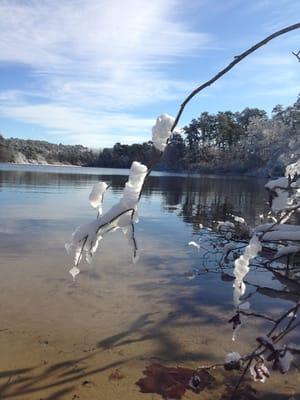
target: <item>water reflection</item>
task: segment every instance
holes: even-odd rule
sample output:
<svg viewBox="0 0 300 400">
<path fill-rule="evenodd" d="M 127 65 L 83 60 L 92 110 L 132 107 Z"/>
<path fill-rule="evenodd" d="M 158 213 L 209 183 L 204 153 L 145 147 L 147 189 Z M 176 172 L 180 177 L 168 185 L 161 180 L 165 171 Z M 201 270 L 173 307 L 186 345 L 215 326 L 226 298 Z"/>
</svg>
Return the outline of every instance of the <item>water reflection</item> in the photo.
<svg viewBox="0 0 300 400">
<path fill-rule="evenodd" d="M 127 171 L 121 170 L 83 168 L 23 166 L 5 166 L 0 171 L 0 190 L 2 194 L 2 215 L 0 235 L 23 233 L 38 237 L 43 233 L 52 233 L 57 229 L 70 233 L 73 228 L 64 226 L 67 219 L 73 219 L 74 226 L 95 216 L 87 206 L 87 195 L 93 183 L 99 180 L 104 180 L 111 185 L 110 193 L 105 197 L 109 207 L 118 197 L 127 179 Z M 175 228 L 178 232 L 177 236 L 172 239 L 174 243 L 182 243 L 188 235 L 199 233 L 199 224 L 210 227 L 215 220 L 224 220 L 231 214 L 243 215 L 250 225 L 257 223 L 258 215 L 267 209 L 266 202 L 267 197 L 263 186 L 265 180 L 239 177 L 199 176 L 164 175 L 160 173 L 155 173 L 148 179 L 143 195 L 141 215 L 145 214 L 145 223 L 154 244 L 157 229 L 164 231 L 165 237 L 169 234 L 167 226 L 163 226 L 163 217 L 167 214 L 177 216 L 188 228 L 183 236 L 174 220 L 168 220 L 172 236 Z M 272 297 L 274 291 L 263 290 L 257 291 L 266 296 Z M 150 218 L 156 217 L 153 225 L 146 222 Z M 84 196 L 80 191 L 76 197 L 74 193 L 74 189 L 85 192 Z M 16 192 L 23 192 L 22 197 L 15 196 Z M 7 249 L 11 247 L 13 252 L 15 247 L 9 242 Z M 280 285 L 282 290 L 288 291 L 285 285 Z M 216 258 L 212 257 L 211 264 L 215 263 Z M 272 280 L 272 289 L 277 288 Z M 210 261 L 206 258 L 205 262 Z"/>
<path fill-rule="evenodd" d="M 6 244 L 6 255 L 15 256 L 16 249 L 28 254 L 32 251 L 39 253 L 39 247 L 43 248 L 45 239 L 56 248 L 62 247 L 75 227 L 95 217 L 94 212 L 89 206 L 87 200 L 91 186 L 98 180 L 104 180 L 112 186 L 105 197 L 104 209 L 110 207 L 118 198 L 127 179 L 126 171 L 104 169 L 36 167 L 29 166 L 18 168 L 14 166 L 10 169 L 6 166 L 6 170 L 0 170 L 0 184 L 2 208 L 0 235 L 2 242 Z M 193 234 L 199 233 L 199 223 L 209 227 L 214 220 L 224 220 L 231 214 L 243 215 L 250 225 L 254 224 L 258 214 L 265 210 L 266 193 L 263 188 L 263 180 L 235 177 L 199 176 L 177 176 L 154 173 L 154 176 L 150 176 L 145 187 L 140 209 L 141 223 L 137 228 L 137 239 L 145 249 L 144 241 L 147 240 L 151 249 L 159 249 L 160 253 L 143 256 L 143 262 L 151 268 L 158 265 L 165 265 L 167 270 L 180 259 L 180 248 L 184 253 L 184 264 L 193 263 L 199 265 L 201 254 L 194 254 L 184 247 Z M 206 297 L 206 303 L 218 303 L 220 299 L 214 299 L 209 288 Z M 161 245 L 168 249 L 167 255 L 161 251 Z M 24 241 L 24 236 L 31 237 L 32 241 Z M 182 285 L 182 280 L 173 283 Z M 156 236 L 159 230 L 160 236 Z M 168 272 L 171 276 L 173 271 Z M 116 239 L 118 244 L 120 239 Z"/>
<path fill-rule="evenodd" d="M 236 214 L 243 215 L 250 224 L 254 224 L 258 214 L 266 210 L 265 203 L 266 196 L 263 188 L 264 180 L 238 178 L 236 177 L 214 177 L 182 178 L 172 178 L 166 179 L 167 186 L 166 190 L 162 190 L 162 194 L 165 204 L 166 210 L 170 212 L 176 212 L 178 216 L 182 217 L 183 221 L 193 225 L 194 230 L 198 232 L 200 223 L 205 226 L 210 226 L 214 220 L 223 220 L 227 218 L 229 214 Z M 173 206 L 179 206 L 177 210 Z"/>
<path fill-rule="evenodd" d="M 235 213 L 244 216 L 251 225 L 255 223 L 258 215 L 266 210 L 266 194 L 263 188 L 264 180 L 260 179 L 233 177 L 197 176 L 199 177 L 166 175 L 155 173 L 148 180 L 144 190 L 143 198 L 146 199 L 152 196 L 159 196 L 163 212 L 175 214 L 188 224 L 192 225 L 194 231 L 198 231 L 200 223 L 204 225 L 211 225 L 214 220 L 223 220 L 230 214 Z M 122 170 L 110 170 L 86 168 L 74 168 L 62 167 L 58 170 L 53 167 L 30 167 L 18 169 L 13 167 L 0 170 L 0 191 L 7 190 L 24 190 L 28 187 L 33 190 L 42 192 L 45 187 L 49 191 L 67 190 L 89 188 L 98 180 L 104 180 L 111 185 L 110 191 L 114 194 L 118 194 L 127 180 L 126 171 Z"/>
</svg>

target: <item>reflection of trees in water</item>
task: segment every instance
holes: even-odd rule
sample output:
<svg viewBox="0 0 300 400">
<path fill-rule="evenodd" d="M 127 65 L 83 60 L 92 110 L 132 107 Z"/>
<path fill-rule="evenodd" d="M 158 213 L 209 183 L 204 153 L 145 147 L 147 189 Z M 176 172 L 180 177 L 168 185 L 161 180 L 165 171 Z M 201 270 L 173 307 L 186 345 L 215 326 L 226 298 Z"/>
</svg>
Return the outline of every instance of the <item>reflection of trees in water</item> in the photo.
<svg viewBox="0 0 300 400">
<path fill-rule="evenodd" d="M 199 229 L 200 223 L 206 226 L 211 225 L 214 220 L 225 220 L 229 214 L 242 214 L 250 224 L 254 223 L 256 216 L 265 209 L 266 195 L 261 181 L 250 178 L 241 178 L 225 176 L 219 177 L 208 176 L 196 177 L 172 176 L 150 176 L 143 193 L 143 197 L 147 198 L 154 194 L 161 196 L 164 210 L 170 213 L 175 213 L 187 223 L 192 224 L 195 231 Z M 110 175 L 96 174 L 94 169 L 92 174 L 80 173 L 67 173 L 23 171 L 13 170 L 15 171 L 0 171 L 0 189 L 2 185 L 59 188 L 66 187 L 77 188 L 91 186 L 98 180 L 104 180 L 111 186 L 110 190 L 114 193 L 118 193 L 123 188 L 127 179 L 126 170 L 123 175 Z"/>
<path fill-rule="evenodd" d="M 31 186 L 42 187 L 46 186 L 50 187 L 73 186 L 80 186 L 93 181 L 97 178 L 92 176 L 86 175 L 67 174 L 57 173 L 52 173 L 24 171 L 0 171 L 0 185 L 15 186 Z"/>
<path fill-rule="evenodd" d="M 224 220 L 231 214 L 243 215 L 250 224 L 254 224 L 257 215 L 265 210 L 266 194 L 262 184 L 256 180 L 249 178 L 248 179 L 232 177 L 211 177 L 210 176 L 195 178 L 176 178 L 177 182 L 173 182 L 171 177 L 161 186 L 161 192 L 164 199 L 166 209 L 170 212 L 175 212 L 182 217 L 184 222 L 193 224 L 194 229 L 198 231 L 200 223 L 206 226 L 211 225 L 214 220 Z"/>
<path fill-rule="evenodd" d="M 0 186 L 8 185 L 9 186 L 30 186 L 55 188 L 64 187 L 80 187 L 91 186 L 99 180 L 104 180 L 110 184 L 111 184 L 113 189 L 119 189 L 127 179 L 126 175 L 123 176 L 111 175 L 83 174 L 71 173 L 40 172 L 28 171 L 0 171 Z"/>
</svg>

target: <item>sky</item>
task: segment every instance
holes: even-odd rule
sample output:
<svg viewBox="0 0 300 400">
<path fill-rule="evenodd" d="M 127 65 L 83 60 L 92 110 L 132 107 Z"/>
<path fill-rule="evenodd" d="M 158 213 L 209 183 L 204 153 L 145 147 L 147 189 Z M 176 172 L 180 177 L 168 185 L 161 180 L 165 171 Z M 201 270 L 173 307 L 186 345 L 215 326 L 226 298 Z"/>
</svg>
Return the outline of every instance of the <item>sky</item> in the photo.
<svg viewBox="0 0 300 400">
<path fill-rule="evenodd" d="M 130 144 L 151 140 L 151 128 L 157 116 L 165 112 L 175 116 L 182 101 L 193 89 L 213 76 L 236 56 L 260 40 L 277 30 L 300 21 L 300 0 L 290 0 L 150 0 L 0 0 L 0 132 L 3 136 L 36 139 L 65 144 L 81 144 L 93 148 L 111 147 L 117 142 Z M 204 111 L 214 112 L 230 110 L 239 111 L 246 107 L 260 107 L 270 112 L 276 104 L 290 105 L 295 102 L 300 91 L 300 64 L 291 52 L 300 50 L 300 29 L 276 39 L 245 59 L 220 80 L 197 96 L 187 107 L 178 125 L 183 126 Z"/>
</svg>

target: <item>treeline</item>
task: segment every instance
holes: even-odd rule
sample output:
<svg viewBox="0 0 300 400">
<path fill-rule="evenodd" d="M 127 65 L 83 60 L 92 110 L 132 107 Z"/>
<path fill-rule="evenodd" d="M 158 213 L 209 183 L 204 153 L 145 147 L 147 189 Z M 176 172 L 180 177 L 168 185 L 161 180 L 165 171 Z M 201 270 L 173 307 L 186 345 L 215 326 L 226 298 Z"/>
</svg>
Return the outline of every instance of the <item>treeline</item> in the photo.
<svg viewBox="0 0 300 400">
<path fill-rule="evenodd" d="M 136 160 L 148 166 L 152 165 L 158 158 L 160 156 L 160 152 L 156 150 L 151 141 L 140 144 L 135 144 L 129 145 L 117 143 L 111 148 L 105 148 L 99 152 L 97 157 L 94 160 L 91 166 L 100 167 L 129 168 L 132 162 Z"/>
<path fill-rule="evenodd" d="M 174 135 L 169 146 L 166 150 L 162 164 L 163 168 L 172 169 L 174 165 L 180 170 L 184 170 L 208 172 L 238 172 L 243 173 L 260 169 L 266 173 L 280 174 L 284 168 L 286 164 L 298 159 L 300 155 L 300 96 L 294 105 L 285 108 L 280 105 L 275 106 L 270 116 L 263 110 L 255 108 L 247 108 L 240 112 L 233 113 L 229 111 L 212 114 L 204 112 L 196 119 L 192 120 L 188 126 L 184 127 L 182 135 Z"/>
<path fill-rule="evenodd" d="M 6 139 L 0 135 L 0 162 L 19 162 L 46 163 L 51 164 L 55 163 L 75 165 L 90 165 L 95 158 L 95 153 L 86 147 L 79 145 L 73 145 L 53 144 L 45 141 L 35 140 L 27 140 L 14 138 Z"/>
<path fill-rule="evenodd" d="M 279 104 L 274 108 L 270 116 L 263 110 L 256 108 L 246 108 L 240 112 L 234 112 L 228 111 L 215 114 L 204 112 L 181 131 L 173 135 L 161 161 L 157 167 L 162 170 L 177 171 L 210 172 L 230 172 L 243 173 L 261 171 L 261 175 L 274 174 L 279 174 L 283 173 L 285 166 L 300 157 L 300 96 L 293 106 L 284 107 Z M 125 168 L 129 167 L 132 161 L 137 160 L 149 165 L 160 155 L 153 147 L 152 142 L 142 144 L 124 145 L 118 143 L 112 148 L 102 150 L 92 165 L 100 167 L 114 167 Z"/>
<path fill-rule="evenodd" d="M 278 105 L 274 108 L 270 116 L 263 110 L 256 108 L 247 108 L 240 112 L 225 111 L 214 114 L 203 112 L 197 119 L 193 119 L 190 124 L 182 129 L 180 133 L 175 133 L 172 137 L 157 168 L 162 170 L 177 171 L 210 172 L 230 172 L 243 173 L 260 171 L 261 175 L 274 174 L 281 174 L 285 166 L 300 157 L 300 98 L 291 106 L 285 107 Z M 154 147 L 151 141 L 145 143 L 128 145 L 117 143 L 111 148 L 105 148 L 99 151 L 93 151 L 83 146 L 69 146 L 53 144 L 43 141 L 15 139 L 4 139 L 0 134 L 0 162 L 19 162 L 15 159 L 22 156 L 30 162 L 41 162 L 103 167 L 128 168 L 135 159 L 149 166 L 158 160 L 160 154 Z"/>
</svg>

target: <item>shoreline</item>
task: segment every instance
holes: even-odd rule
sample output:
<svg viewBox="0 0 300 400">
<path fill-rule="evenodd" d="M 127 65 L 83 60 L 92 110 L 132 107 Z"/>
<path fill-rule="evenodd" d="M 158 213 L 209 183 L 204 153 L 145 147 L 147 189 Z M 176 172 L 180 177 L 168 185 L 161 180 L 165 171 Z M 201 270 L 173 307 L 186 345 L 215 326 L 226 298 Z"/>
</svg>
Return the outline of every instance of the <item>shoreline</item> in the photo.
<svg viewBox="0 0 300 400">
<path fill-rule="evenodd" d="M 208 176 L 216 176 L 233 177 L 237 177 L 269 179 L 275 179 L 284 175 L 272 176 L 266 173 L 265 174 L 260 171 L 255 171 L 242 173 L 233 171 L 229 172 L 225 172 L 217 171 L 213 172 L 203 171 L 191 171 L 187 170 L 181 171 L 177 171 L 158 169 L 154 169 L 153 172 L 160 173 L 164 173 L 169 175 L 180 176 L 189 176 L 193 177 Z M 41 166 L 50 167 L 70 167 L 79 168 L 102 169 L 108 169 L 129 170 L 129 168 L 124 168 L 112 166 L 110 167 L 95 166 L 79 165 L 70 164 L 52 163 L 32 163 L 28 162 L 26 163 L 4 162 L 0 162 L 0 165 L 32 166 L 37 167 Z"/>
<path fill-rule="evenodd" d="M 25 163 L 7 162 L 0 162 L 0 164 L 18 165 L 22 165 L 37 166 L 56 166 L 61 167 L 59 166 L 68 167 L 84 167 L 81 165 L 68 164 L 56 163 L 41 163 L 35 162 L 33 163 L 29 162 Z"/>
</svg>

